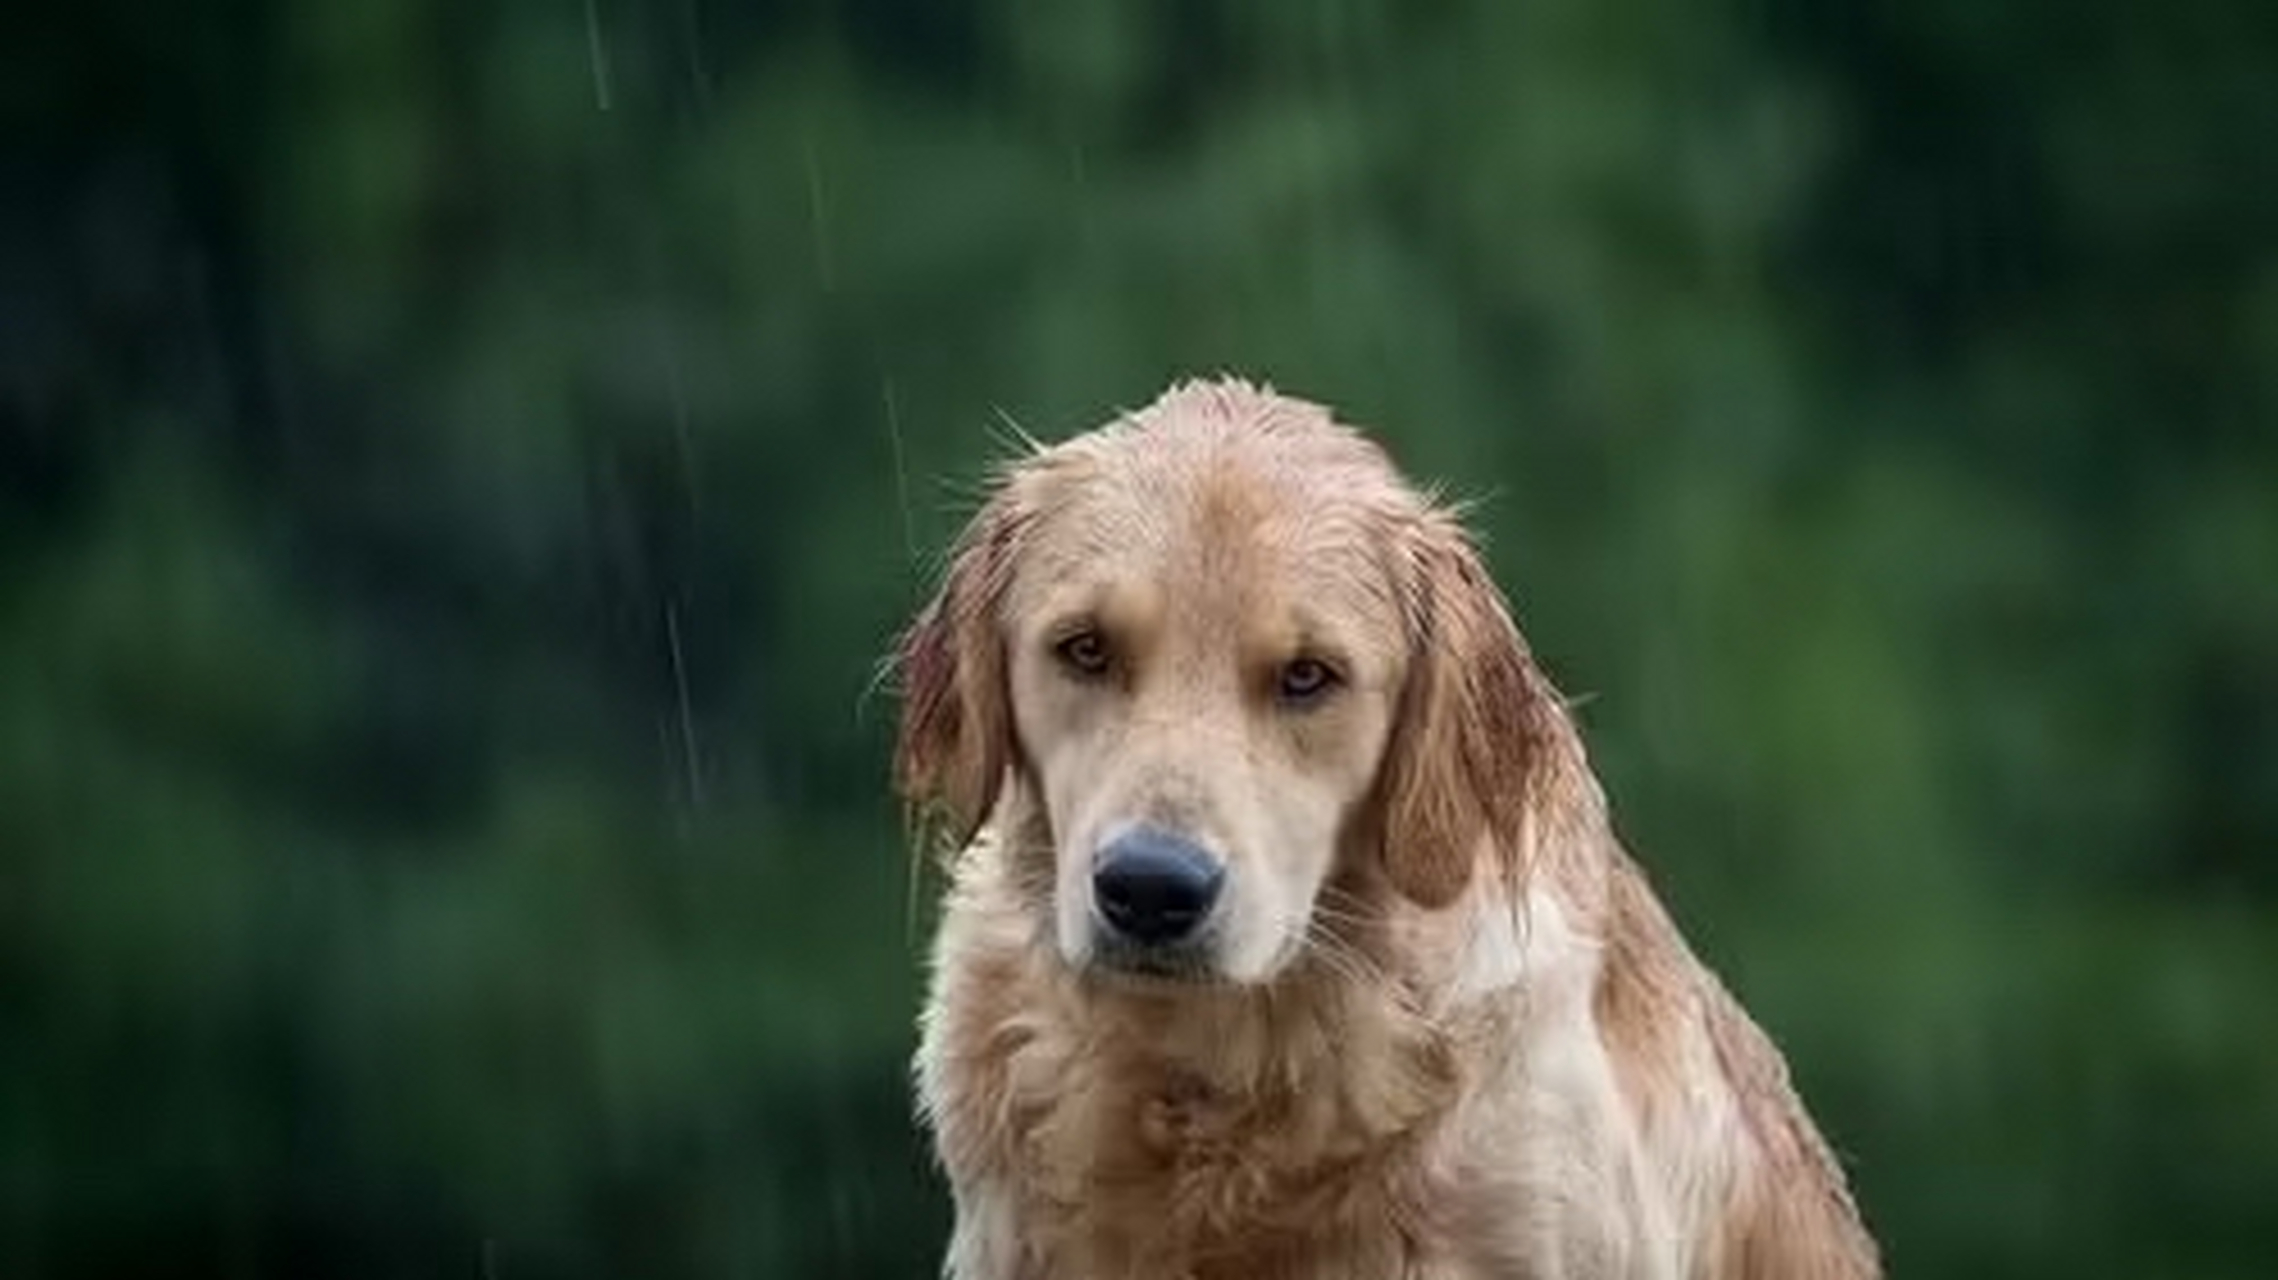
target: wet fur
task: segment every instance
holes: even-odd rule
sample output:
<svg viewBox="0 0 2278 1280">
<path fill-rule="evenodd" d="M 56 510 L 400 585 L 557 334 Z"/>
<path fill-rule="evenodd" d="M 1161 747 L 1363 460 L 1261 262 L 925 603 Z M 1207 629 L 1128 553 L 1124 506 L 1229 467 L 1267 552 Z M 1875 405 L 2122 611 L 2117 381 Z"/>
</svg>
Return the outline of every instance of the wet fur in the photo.
<svg viewBox="0 0 2278 1280">
<path fill-rule="evenodd" d="M 1614 836 L 1577 732 L 1456 520 L 1407 486 L 1377 449 L 1315 406 L 1236 382 L 1188 383 L 1114 425 L 1012 463 L 953 553 L 943 587 L 906 632 L 898 656 L 905 702 L 895 769 L 914 816 L 948 853 L 951 878 L 916 1065 L 919 1097 L 957 1201 L 946 1272 L 959 1280 L 1295 1280 L 1484 1280 L 1488 1277 L 1876 1277 L 1880 1266 L 1838 1168 L 1791 1089 L 1779 1053 L 1687 946 Z M 1058 544 L 1068 507 L 1117 484 L 1143 488 L 1116 496 L 1147 520 L 1150 503 L 1214 503 L 1240 514 L 1309 503 L 1352 526 L 1382 584 L 1394 599 L 1401 678 L 1379 765 L 1342 820 L 1335 859 L 1294 959 L 1262 986 L 1105 981 L 1068 964 L 1051 941 L 1055 837 L 1029 745 L 1021 742 L 1005 645 L 1023 574 L 1047 577 L 1088 551 Z M 1249 526 L 1230 516 L 1215 534 L 1237 540 Z"/>
</svg>

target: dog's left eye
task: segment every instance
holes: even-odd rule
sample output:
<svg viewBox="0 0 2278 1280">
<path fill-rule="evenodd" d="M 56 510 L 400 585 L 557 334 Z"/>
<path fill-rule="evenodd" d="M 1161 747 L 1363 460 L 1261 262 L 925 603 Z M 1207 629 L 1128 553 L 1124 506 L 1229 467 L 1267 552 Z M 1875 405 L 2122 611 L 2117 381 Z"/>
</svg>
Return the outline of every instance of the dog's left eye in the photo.
<svg viewBox="0 0 2278 1280">
<path fill-rule="evenodd" d="M 1282 666 L 1277 679 L 1277 695 L 1283 702 L 1293 704 L 1307 704 L 1317 700 L 1337 683 L 1337 674 L 1326 662 L 1311 658 L 1297 658 Z"/>
<path fill-rule="evenodd" d="M 1112 661 L 1112 655 L 1104 638 L 1096 631 L 1086 629 L 1078 631 L 1063 638 L 1054 647 L 1054 651 L 1062 663 L 1073 673 L 1086 677 L 1095 677 L 1105 674 Z"/>
</svg>

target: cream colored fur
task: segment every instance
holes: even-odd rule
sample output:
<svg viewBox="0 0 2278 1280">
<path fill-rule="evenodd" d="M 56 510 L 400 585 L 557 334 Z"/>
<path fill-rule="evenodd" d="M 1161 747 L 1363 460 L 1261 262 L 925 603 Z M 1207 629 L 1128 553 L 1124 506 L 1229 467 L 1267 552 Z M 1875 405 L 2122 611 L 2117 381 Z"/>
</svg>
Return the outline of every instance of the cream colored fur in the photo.
<svg viewBox="0 0 2278 1280">
<path fill-rule="evenodd" d="M 1836 1165 L 1794 1095 L 1777 1052 L 1684 943 L 1615 837 L 1572 719 L 1538 671 L 1460 529 L 1403 483 L 1379 451 L 1314 407 L 1237 383 L 1187 384 L 1120 423 L 1017 462 L 962 543 L 943 590 L 904 638 L 903 790 L 946 837 L 951 874 L 917 1060 L 917 1091 L 957 1204 L 945 1272 L 956 1280 L 1525 1280 L 1875 1277 L 1879 1263 Z M 1226 859 L 1216 977 L 1187 982 L 1126 978 L 1093 965 L 1087 904 L 1089 852 L 1119 821 L 1175 821 Z M 1299 712 L 1255 694 L 1253 675 L 1315 648 L 1334 657 L 1346 687 Z M 1044 657 L 1069 618 L 1103 630 L 1121 663 L 1112 683 L 1072 683 Z"/>
</svg>

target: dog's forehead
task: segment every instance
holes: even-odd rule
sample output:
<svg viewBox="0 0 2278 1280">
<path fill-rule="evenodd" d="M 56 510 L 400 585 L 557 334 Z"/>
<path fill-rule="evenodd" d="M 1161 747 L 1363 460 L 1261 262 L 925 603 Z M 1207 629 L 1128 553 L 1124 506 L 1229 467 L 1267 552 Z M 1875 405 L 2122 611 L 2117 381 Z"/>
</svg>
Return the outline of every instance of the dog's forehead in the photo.
<svg viewBox="0 0 2278 1280">
<path fill-rule="evenodd" d="M 1165 605 L 1186 612 L 1327 611 L 1372 613 L 1391 607 L 1389 532 L 1412 497 L 1379 455 L 1348 432 L 1320 436 L 1171 430 L 1103 433 L 1071 441 L 1031 479 L 1036 535 L 1017 572 L 1016 592 L 1029 598 L 1122 585 L 1162 593 Z"/>
</svg>

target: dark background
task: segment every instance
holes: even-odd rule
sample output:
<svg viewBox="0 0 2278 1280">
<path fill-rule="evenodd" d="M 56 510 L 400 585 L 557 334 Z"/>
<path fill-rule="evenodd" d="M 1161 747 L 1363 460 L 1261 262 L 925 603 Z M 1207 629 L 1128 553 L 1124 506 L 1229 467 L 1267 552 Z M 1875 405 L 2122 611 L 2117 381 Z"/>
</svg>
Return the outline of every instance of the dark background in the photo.
<svg viewBox="0 0 2278 1280">
<path fill-rule="evenodd" d="M 1556 678 L 1578 695 L 1623 826 L 1697 944 L 1783 1043 L 1900 1276 L 2264 1277 L 2278 1251 L 2278 6 L 2265 1 L 1499 0 L 1210 5 L 1191 0 L 77 2 L 12 13 L 0 70 L 0 1272 L 11 1277 L 905 1277 L 931 1274 L 947 1222 L 904 1084 L 933 880 L 916 883 L 883 767 L 895 705 L 876 668 L 1013 423 L 1051 439 L 1148 400 L 1175 375 L 1236 370 L 1333 404 L 1482 508 L 1495 567 Z"/>
</svg>

